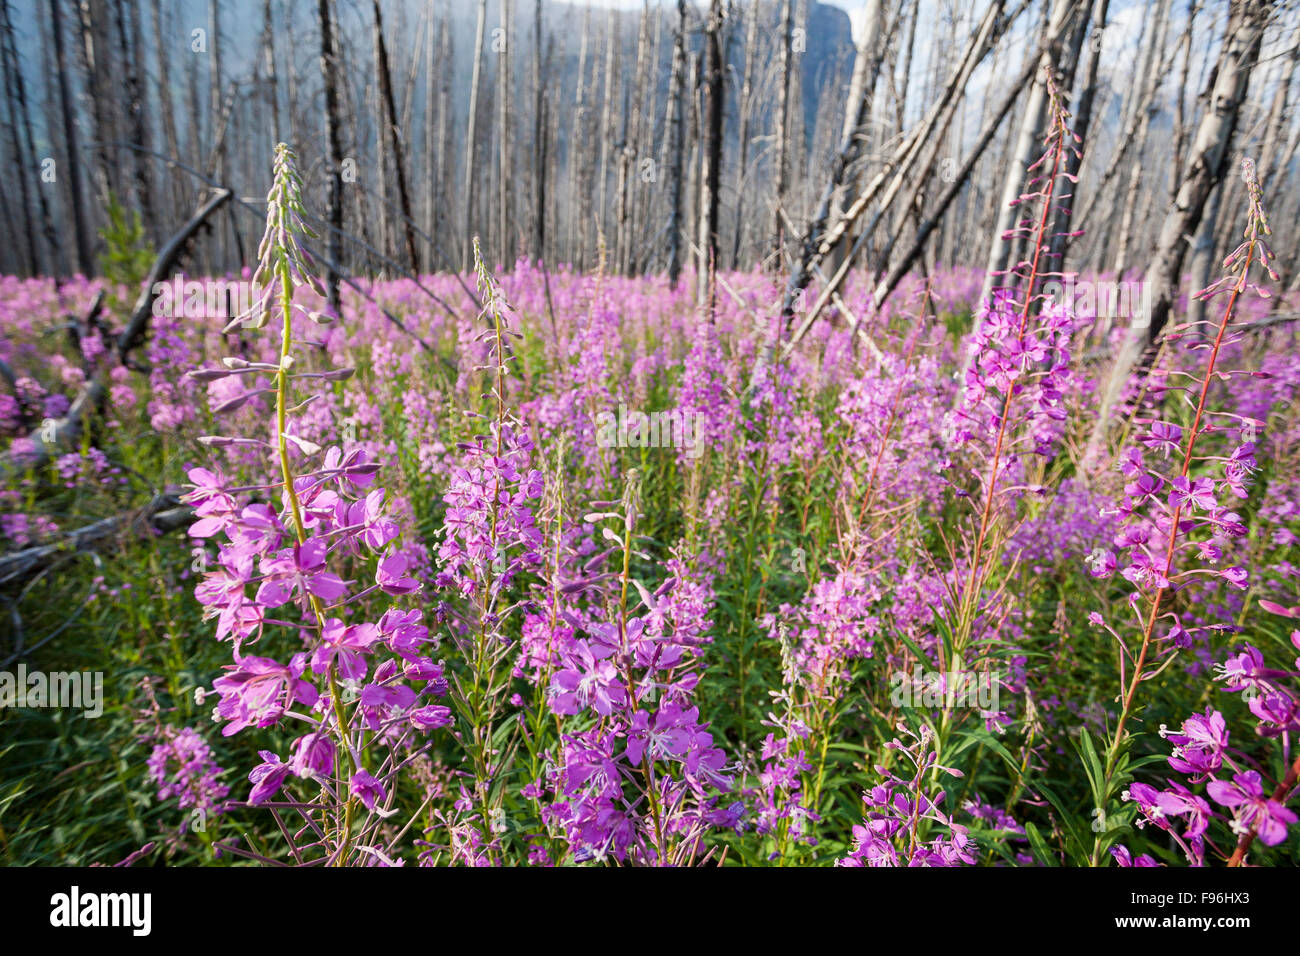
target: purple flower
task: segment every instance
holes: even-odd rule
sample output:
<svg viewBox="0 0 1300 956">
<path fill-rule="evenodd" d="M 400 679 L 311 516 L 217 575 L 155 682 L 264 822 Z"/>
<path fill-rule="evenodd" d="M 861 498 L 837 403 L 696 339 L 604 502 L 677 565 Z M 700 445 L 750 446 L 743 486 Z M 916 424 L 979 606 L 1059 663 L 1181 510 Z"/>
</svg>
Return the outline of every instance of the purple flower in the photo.
<svg viewBox="0 0 1300 956">
<path fill-rule="evenodd" d="M 359 798 L 368 810 L 374 811 L 377 802 L 383 802 L 386 798 L 386 792 L 383 786 L 366 769 L 360 769 L 352 776 L 349 787 L 350 793 L 355 797 Z"/>
<path fill-rule="evenodd" d="M 407 569 L 408 561 L 402 553 L 393 553 L 381 559 L 377 567 L 376 581 L 380 588 L 386 593 L 394 595 L 403 595 L 412 593 L 419 589 L 419 583 L 413 578 L 403 576 Z"/>
<path fill-rule="evenodd" d="M 268 727 L 276 723 L 290 704 L 296 701 L 309 707 L 315 704 L 319 693 L 311 683 L 300 678 L 305 666 L 305 654 L 296 654 L 287 666 L 265 657 L 245 656 L 233 665 L 226 665 L 227 673 L 214 681 L 213 687 L 222 697 L 216 709 L 217 717 L 230 721 L 223 729 L 223 736 L 229 736 L 248 726 Z"/>
<path fill-rule="evenodd" d="M 1247 588 L 1249 581 L 1249 574 L 1247 570 L 1239 566 L 1234 566 L 1224 570 L 1221 574 L 1231 584 L 1239 589 L 1243 590 Z"/>
<path fill-rule="evenodd" d="M 1133 500 L 1135 505 L 1155 496 L 1159 493 L 1164 484 L 1164 480 L 1156 475 L 1146 473 L 1141 475 L 1134 481 L 1125 486 L 1125 493 Z"/>
<path fill-rule="evenodd" d="M 1179 772 L 1201 776 L 1213 773 L 1222 765 L 1224 752 L 1227 746 L 1229 734 L 1223 715 L 1208 706 L 1204 715 L 1194 715 L 1185 720 L 1180 733 L 1168 735 L 1168 739 L 1177 747 L 1169 760 L 1170 766 Z"/>
<path fill-rule="evenodd" d="M 1194 839 L 1203 835 L 1208 827 L 1211 810 L 1207 802 L 1200 797 L 1193 794 L 1184 786 L 1175 782 L 1171 782 L 1170 789 L 1159 793 L 1156 798 L 1157 805 L 1166 816 L 1186 816 L 1188 826 L 1183 836 Z"/>
<path fill-rule="evenodd" d="M 1265 671 L 1263 657 L 1260 651 L 1248 644 L 1241 653 L 1216 666 L 1217 674 L 1215 678 L 1225 680 L 1225 689 L 1235 692 L 1251 687 L 1259 689 L 1265 687 L 1260 683 Z"/>
<path fill-rule="evenodd" d="M 1182 429 L 1177 426 L 1158 421 L 1153 423 L 1149 434 L 1142 437 L 1141 442 L 1148 447 L 1161 452 L 1167 457 L 1172 452 L 1179 451 L 1182 437 Z"/>
<path fill-rule="evenodd" d="M 303 592 L 308 592 L 328 602 L 333 602 L 346 595 L 347 586 L 338 575 L 329 571 L 324 561 L 329 547 L 324 539 L 316 537 L 278 553 L 275 557 L 263 559 L 260 569 L 265 578 L 257 593 L 257 602 L 268 608 L 279 607 Z"/>
<path fill-rule="evenodd" d="M 295 743 L 289 765 L 296 776 L 310 779 L 331 777 L 334 767 L 334 745 L 328 737 L 318 731 L 302 737 Z"/>
<path fill-rule="evenodd" d="M 283 763 L 277 755 L 269 751 L 258 751 L 264 762 L 253 769 L 247 778 L 254 784 L 247 801 L 252 804 L 260 804 L 274 796 L 280 789 L 291 768 L 288 764 Z"/>
<path fill-rule="evenodd" d="M 451 725 L 453 720 L 450 708 L 442 705 L 428 705 L 411 711 L 409 718 L 412 725 L 423 732 L 428 732 L 443 727 Z"/>
<path fill-rule="evenodd" d="M 218 803 L 226 797 L 230 790 L 217 779 L 225 772 L 216 763 L 209 745 L 194 729 L 186 727 L 178 731 L 170 727 L 163 727 L 160 741 L 154 748 L 147 762 L 151 776 L 158 788 L 158 800 L 165 800 L 175 797 L 181 809 L 200 808 L 209 813 L 219 813 Z"/>
<path fill-rule="evenodd" d="M 1252 712 L 1262 723 L 1258 733 L 1268 737 L 1275 737 L 1286 731 L 1297 727 L 1297 702 L 1288 694 L 1279 690 L 1273 690 L 1265 693 L 1259 693 L 1250 697 L 1249 706 Z"/>
<path fill-rule="evenodd" d="M 1153 858 L 1146 854 L 1142 854 L 1134 860 L 1128 848 L 1122 845 L 1115 845 L 1110 852 L 1120 867 L 1156 867 L 1160 865 Z"/>
<path fill-rule="evenodd" d="M 552 679 L 552 708 L 560 715 L 576 714 L 589 707 L 602 716 L 610 716 L 616 706 L 621 706 L 625 699 L 625 690 L 619 680 L 619 674 L 613 662 L 607 659 L 613 650 L 597 644 L 593 653 L 594 642 L 582 641 L 568 655 L 568 666 L 555 674 Z"/>
<path fill-rule="evenodd" d="M 1231 783 L 1217 779 L 1210 782 L 1207 789 L 1209 795 L 1217 804 L 1234 809 L 1238 832 L 1254 830 L 1265 845 L 1274 846 L 1286 840 L 1287 826 L 1296 822 L 1296 815 L 1280 803 L 1264 795 L 1260 776 L 1255 770 L 1235 774 Z"/>
<path fill-rule="evenodd" d="M 327 674 L 331 664 L 336 665 L 339 676 L 345 680 L 360 680 L 365 676 L 367 669 L 366 656 L 378 640 L 378 630 L 375 625 L 367 623 L 346 626 L 336 618 L 326 620 L 319 643 L 313 653 L 311 660 L 312 671 L 319 675 Z"/>
<path fill-rule="evenodd" d="M 627 757 L 633 765 L 639 766 L 648 750 L 651 760 L 663 759 L 667 757 L 682 758 L 691 742 L 694 722 L 698 715 L 697 708 L 684 709 L 671 702 L 666 702 L 657 712 L 651 713 L 645 710 L 637 710 L 627 733 Z"/>
<path fill-rule="evenodd" d="M 1170 507 L 1178 507 L 1186 503 L 1194 509 L 1210 511 L 1218 506 L 1214 496 L 1214 481 L 1210 478 L 1198 478 L 1191 480 L 1184 476 L 1178 476 L 1173 481 L 1169 501 Z"/>
</svg>

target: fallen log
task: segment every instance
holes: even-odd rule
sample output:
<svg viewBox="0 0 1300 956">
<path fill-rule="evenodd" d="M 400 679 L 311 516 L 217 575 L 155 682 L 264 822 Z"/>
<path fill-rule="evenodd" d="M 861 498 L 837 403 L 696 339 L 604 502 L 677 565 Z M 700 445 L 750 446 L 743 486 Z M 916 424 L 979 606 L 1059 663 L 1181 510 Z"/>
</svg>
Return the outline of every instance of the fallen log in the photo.
<svg viewBox="0 0 1300 956">
<path fill-rule="evenodd" d="M 108 396 L 108 370 L 104 369 L 96 378 L 86 383 L 63 418 L 42 423 L 33 446 L 29 451 L 9 454 L 0 459 L 0 478 L 7 478 L 30 469 L 41 469 L 57 453 L 67 453 L 77 448 L 92 411 L 102 411 Z M 130 354 L 144 341 L 156 296 L 154 286 L 179 266 L 193 239 L 208 218 L 230 200 L 233 194 L 230 189 L 220 189 L 200 207 L 178 232 L 169 239 L 157 256 L 133 309 L 130 320 L 117 338 L 116 347 L 120 364 L 130 367 Z M 91 318 L 96 317 L 104 297 L 101 293 L 91 311 Z"/>
<path fill-rule="evenodd" d="M 0 556 L 0 586 L 7 586 L 36 574 L 56 559 L 71 552 L 94 551 L 95 546 L 113 538 L 130 535 L 138 538 L 153 533 L 165 533 L 188 527 L 195 520 L 192 507 L 182 504 L 176 495 L 162 494 L 156 496 L 142 508 L 104 519 L 67 533 L 57 540 Z"/>
</svg>

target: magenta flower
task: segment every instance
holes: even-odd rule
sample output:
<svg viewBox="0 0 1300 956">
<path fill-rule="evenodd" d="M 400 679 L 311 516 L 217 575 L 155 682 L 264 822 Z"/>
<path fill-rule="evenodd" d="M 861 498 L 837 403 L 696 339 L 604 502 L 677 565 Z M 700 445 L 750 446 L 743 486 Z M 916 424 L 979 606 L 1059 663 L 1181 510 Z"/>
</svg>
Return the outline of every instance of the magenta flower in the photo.
<svg viewBox="0 0 1300 956">
<path fill-rule="evenodd" d="M 1172 452 L 1177 452 L 1180 448 L 1182 436 L 1182 429 L 1177 426 L 1158 421 L 1153 423 L 1149 434 L 1144 436 L 1140 440 L 1146 446 L 1162 453 L 1166 458 Z"/>
<path fill-rule="evenodd" d="M 220 473 L 203 468 L 193 468 L 187 474 L 196 489 L 182 496 L 182 501 L 195 503 L 195 514 L 200 519 L 190 526 L 188 534 L 196 538 L 206 538 L 221 533 L 233 522 L 235 515 L 235 503 L 233 498 L 223 490 L 227 481 Z"/>
<path fill-rule="evenodd" d="M 317 689 L 309 682 L 301 678 L 305 665 L 305 654 L 295 654 L 287 666 L 265 657 L 245 656 L 233 665 L 226 665 L 227 674 L 214 680 L 213 687 L 222 697 L 216 709 L 217 717 L 230 721 L 223 729 L 222 736 L 229 736 L 248 726 L 268 727 L 278 722 L 286 709 L 295 701 L 310 707 L 314 705 L 318 697 Z"/>
<path fill-rule="evenodd" d="M 411 724 L 417 729 L 426 733 L 439 728 L 449 726 L 454 722 L 450 708 L 446 706 L 431 704 L 411 711 L 409 717 Z"/>
<path fill-rule="evenodd" d="M 213 815 L 220 813 L 219 803 L 227 796 L 229 789 L 218 781 L 224 771 L 215 761 L 209 744 L 194 729 L 187 727 L 177 730 L 165 726 L 161 729 L 160 742 L 156 744 L 147 762 L 151 776 L 158 788 L 158 800 L 176 798 L 180 809 L 199 808 Z"/>
<path fill-rule="evenodd" d="M 1156 798 L 1156 804 L 1165 815 L 1174 817 L 1187 816 L 1187 828 L 1183 835 L 1193 840 L 1203 835 L 1207 829 L 1212 812 L 1207 802 L 1200 797 L 1193 794 L 1184 786 L 1176 782 L 1170 782 L 1170 789 L 1160 792 Z"/>
<path fill-rule="evenodd" d="M 382 784 L 365 769 L 360 769 L 352 776 L 349 787 L 350 793 L 359 799 L 368 810 L 375 811 L 376 803 L 386 800 L 386 792 Z"/>
<path fill-rule="evenodd" d="M 359 448 L 352 449 L 345 455 L 337 445 L 326 450 L 322 471 L 323 474 L 337 481 L 340 490 L 344 490 L 346 485 L 362 489 L 370 485 L 379 469 L 378 463 L 366 461 L 365 452 Z"/>
<path fill-rule="evenodd" d="M 620 682 L 617 667 L 608 659 L 613 650 L 583 640 L 568 655 L 569 666 L 557 672 L 552 679 L 552 708 L 560 715 L 574 715 L 589 707 L 602 716 L 611 716 L 616 706 L 621 706 L 625 699 L 625 690 Z M 598 649 L 593 652 L 593 645 Z"/>
<path fill-rule="evenodd" d="M 1183 475 L 1173 479 L 1169 500 L 1170 507 L 1178 507 L 1186 503 L 1194 509 L 1210 511 L 1218 506 L 1214 496 L 1214 480 L 1207 477 L 1190 480 Z"/>
<path fill-rule="evenodd" d="M 1252 696 L 1249 701 L 1250 710 L 1261 722 L 1258 732 L 1265 737 L 1275 737 L 1289 730 L 1295 729 L 1300 715 L 1296 701 L 1288 694 L 1279 690 L 1273 690 Z"/>
<path fill-rule="evenodd" d="M 1164 480 L 1159 476 L 1148 473 L 1143 473 L 1135 481 L 1128 483 L 1125 487 L 1125 493 L 1134 500 L 1134 506 L 1153 497 L 1159 493 L 1164 484 Z"/>
<path fill-rule="evenodd" d="M 254 785 L 247 800 L 251 804 L 260 804 L 274 796 L 280 789 L 291 768 L 288 764 L 283 763 L 277 755 L 269 751 L 258 751 L 264 762 L 253 769 L 250 773 L 248 779 Z"/>
<path fill-rule="evenodd" d="M 1147 854 L 1142 854 L 1134 860 L 1128 848 L 1122 845 L 1115 845 L 1110 852 L 1120 867 L 1157 867 L 1161 865 Z"/>
<path fill-rule="evenodd" d="M 1246 569 L 1239 566 L 1234 566 L 1224 570 L 1220 575 L 1231 584 L 1239 589 L 1244 590 L 1248 587 L 1249 581 L 1249 573 Z"/>
<path fill-rule="evenodd" d="M 634 765 L 640 765 L 648 750 L 651 760 L 669 758 L 682 758 L 691 742 L 694 723 L 698 713 L 696 708 L 683 709 L 674 703 L 667 702 L 654 715 L 645 710 L 637 710 L 627 733 L 627 753 L 629 761 Z"/>
<path fill-rule="evenodd" d="M 1181 733 L 1168 735 L 1168 739 L 1175 744 L 1176 749 L 1168 759 L 1171 767 L 1182 773 L 1204 776 L 1217 771 L 1223 762 L 1224 751 L 1227 746 L 1229 734 L 1223 715 L 1208 706 L 1204 715 L 1193 715 L 1183 722 Z"/>
<path fill-rule="evenodd" d="M 1267 689 L 1260 681 L 1265 675 L 1264 661 L 1261 652 L 1248 644 L 1241 653 L 1220 664 L 1216 664 L 1215 668 L 1218 672 L 1215 678 L 1225 680 L 1225 689 L 1235 692 L 1251 687 Z"/>
<path fill-rule="evenodd" d="M 296 776 L 310 779 L 331 777 L 334 769 L 335 749 L 331 740 L 319 731 L 300 738 L 295 742 L 289 765 Z"/>
<path fill-rule="evenodd" d="M 379 638 L 377 627 L 372 624 L 344 625 L 339 619 L 331 618 L 325 622 L 320 641 L 311 656 L 311 670 L 320 676 L 327 673 L 331 664 L 336 664 L 339 676 L 345 680 L 360 680 L 365 676 L 367 669 L 366 657 Z"/>
<path fill-rule="evenodd" d="M 328 570 L 325 560 L 328 549 L 325 539 L 315 537 L 291 548 L 280 551 L 276 556 L 262 560 L 260 569 L 265 578 L 257 593 L 257 602 L 267 608 L 277 608 L 297 596 L 309 593 L 331 603 L 344 596 L 347 591 L 346 585 L 338 575 Z"/>
<path fill-rule="evenodd" d="M 393 553 L 381 559 L 377 565 L 376 580 L 379 587 L 386 593 L 394 595 L 403 595 L 412 593 L 418 590 L 420 586 L 418 581 L 413 578 L 403 576 L 408 566 L 408 560 L 402 553 Z"/>
<path fill-rule="evenodd" d="M 1251 770 L 1233 775 L 1233 782 L 1212 779 L 1207 789 L 1209 795 L 1216 803 L 1234 810 L 1235 823 L 1234 830 L 1241 833 L 1253 829 L 1265 845 L 1274 846 L 1286 840 L 1287 826 L 1296 822 L 1296 814 L 1264 793 L 1260 776 L 1256 771 Z"/>
</svg>

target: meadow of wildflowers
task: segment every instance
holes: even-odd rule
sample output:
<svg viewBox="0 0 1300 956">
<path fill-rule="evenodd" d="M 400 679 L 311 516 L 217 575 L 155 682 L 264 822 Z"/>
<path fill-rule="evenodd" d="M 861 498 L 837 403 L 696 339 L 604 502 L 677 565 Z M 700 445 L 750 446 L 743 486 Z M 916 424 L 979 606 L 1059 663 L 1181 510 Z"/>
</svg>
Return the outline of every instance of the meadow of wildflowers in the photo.
<svg viewBox="0 0 1300 956">
<path fill-rule="evenodd" d="M 733 272 L 710 310 L 694 306 L 691 282 L 542 270 L 531 263 L 345 288 L 337 315 L 327 307 L 293 151 L 279 147 L 258 265 L 242 276 L 258 293 L 243 315 L 156 314 L 140 368 L 120 364 L 98 328 L 70 340 L 61 327 L 88 308 L 102 282 L 0 279 L 0 355 L 17 379 L 0 397 L 7 460 L 0 542 L 7 553 L 55 545 L 41 571 L 5 585 L 3 660 L 106 672 L 106 715 L 95 722 L 56 708 L 0 712 L 0 857 L 7 863 L 115 863 L 139 851 L 174 864 L 437 865 L 1240 866 L 1300 863 L 1297 733 L 1300 729 L 1299 358 L 1295 324 L 1266 324 L 1271 253 L 1265 200 L 1247 163 L 1241 246 L 1207 290 L 1207 323 L 1190 327 L 1180 301 L 1163 344 L 1105 410 L 1100 400 L 1125 323 L 1044 294 L 1057 167 L 1073 144 L 1061 113 L 1033 170 L 1020 237 L 1031 254 L 981 303 L 981 273 L 954 268 L 911 279 L 878 311 L 868 279 L 851 277 L 841 295 L 857 326 L 831 308 L 793 349 L 751 377 L 781 292 L 775 275 Z M 109 395 L 76 447 L 34 464 L 43 424 L 64 415 L 86 382 L 103 378 Z M 92 548 L 67 547 L 68 533 L 164 496 L 186 516 L 178 532 L 135 519 Z"/>
</svg>

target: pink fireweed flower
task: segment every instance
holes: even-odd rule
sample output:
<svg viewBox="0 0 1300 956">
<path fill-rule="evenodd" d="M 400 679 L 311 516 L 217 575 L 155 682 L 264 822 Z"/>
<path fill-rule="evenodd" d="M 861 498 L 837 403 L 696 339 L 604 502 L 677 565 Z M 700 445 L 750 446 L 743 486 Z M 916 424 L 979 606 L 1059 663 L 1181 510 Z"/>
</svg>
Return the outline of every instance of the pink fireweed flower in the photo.
<svg viewBox="0 0 1300 956">
<path fill-rule="evenodd" d="M 1272 846 L 1278 845 L 1286 839 L 1287 827 L 1297 821 L 1297 815 L 1270 797 L 1265 796 L 1260 776 L 1255 770 L 1235 774 L 1231 782 L 1216 780 L 1210 782 L 1207 789 L 1209 795 L 1216 803 L 1234 810 L 1234 831 L 1240 833 L 1254 830 L 1265 845 Z"/>
<path fill-rule="evenodd" d="M 157 787 L 159 800 L 176 799 L 181 809 L 197 808 L 209 814 L 221 813 L 220 802 L 229 794 L 229 788 L 219 782 L 219 778 L 224 772 L 216 762 L 209 745 L 193 728 L 174 729 L 166 726 L 162 732 L 162 739 L 153 749 L 147 763 L 150 775 Z"/>
<path fill-rule="evenodd" d="M 1194 840 L 1200 837 L 1206 832 L 1212 812 L 1207 802 L 1203 799 L 1193 794 L 1184 785 L 1170 781 L 1170 789 L 1160 792 L 1155 799 L 1156 804 L 1166 817 L 1187 817 L 1187 827 L 1183 835 L 1188 838 Z"/>
<path fill-rule="evenodd" d="M 367 672 L 366 656 L 379 639 L 378 628 L 372 624 L 344 625 L 338 618 L 327 619 L 321 635 L 321 640 L 311 655 L 311 670 L 318 675 L 327 673 L 331 665 L 336 666 L 339 674 L 344 680 L 361 680 Z"/>
<path fill-rule="evenodd" d="M 403 553 L 392 553 L 379 560 L 376 573 L 376 584 L 386 593 L 394 595 L 404 595 L 413 593 L 420 588 L 419 582 L 411 577 L 404 576 L 409 564 L 408 558 Z"/>
<path fill-rule="evenodd" d="M 1166 736 L 1176 747 L 1169 759 L 1170 766 L 1179 772 L 1203 777 L 1217 771 L 1222 764 L 1229 735 L 1223 715 L 1208 706 L 1204 715 L 1194 715 L 1185 720 L 1180 733 Z"/>
<path fill-rule="evenodd" d="M 248 726 L 268 727 L 276 723 L 287 708 L 295 702 L 311 707 L 316 703 L 318 692 L 311 683 L 301 678 L 306 664 L 306 654 L 294 654 L 289 665 L 282 665 L 270 658 L 246 656 L 225 667 L 226 674 L 213 682 L 213 688 L 222 696 L 215 711 L 218 718 L 229 721 L 222 731 L 224 736 L 229 736 Z"/>
<path fill-rule="evenodd" d="M 1242 652 L 1222 663 L 1215 665 L 1216 679 L 1225 680 L 1225 689 L 1235 692 L 1251 688 L 1259 690 L 1268 690 L 1267 685 L 1262 682 L 1266 672 L 1262 652 L 1248 644 Z"/>
<path fill-rule="evenodd" d="M 1140 438 L 1141 442 L 1148 447 L 1160 452 L 1167 458 L 1172 452 L 1180 451 L 1183 432 L 1180 427 L 1157 421 L 1152 424 L 1150 432 Z"/>
<path fill-rule="evenodd" d="M 614 650 L 590 641 L 580 641 L 567 655 L 567 666 L 553 675 L 551 707 L 555 712 L 564 715 L 577 714 L 589 707 L 601 716 L 611 716 L 616 706 L 621 706 L 625 699 L 625 689 L 620 681 L 618 670 L 610 658 Z"/>
<path fill-rule="evenodd" d="M 1214 481 L 1210 478 L 1189 479 L 1180 475 L 1173 480 L 1168 503 L 1172 509 L 1186 504 L 1195 509 L 1211 511 L 1218 507 L 1214 495 Z"/>
<path fill-rule="evenodd" d="M 329 570 L 325 560 L 328 552 L 328 544 L 322 537 L 308 539 L 300 545 L 279 551 L 275 556 L 261 560 L 260 571 L 265 578 L 257 591 L 257 602 L 267 608 L 276 608 L 295 598 L 311 594 L 331 603 L 346 595 L 347 586 L 340 576 Z"/>
<path fill-rule="evenodd" d="M 248 797 L 248 802 L 255 805 L 265 802 L 275 795 L 281 788 L 291 769 L 290 765 L 283 763 L 277 755 L 269 751 L 258 751 L 264 762 L 251 771 L 248 779 L 254 785 Z"/>
<path fill-rule="evenodd" d="M 312 779 L 327 779 L 334 773 L 335 759 L 335 748 L 333 742 L 321 732 L 314 732 L 298 739 L 294 744 L 289 765 L 293 773 L 298 777 Z"/>
<path fill-rule="evenodd" d="M 1135 859 L 1128 848 L 1123 845 L 1116 845 L 1109 850 L 1120 867 L 1129 867 L 1152 868 L 1161 866 L 1156 860 L 1147 854 L 1141 854 Z"/>
<path fill-rule="evenodd" d="M 381 783 L 366 770 L 362 769 L 358 771 L 352 776 L 349 787 L 351 794 L 361 800 L 367 810 L 375 811 L 377 803 L 386 800 L 387 794 Z"/>
</svg>

